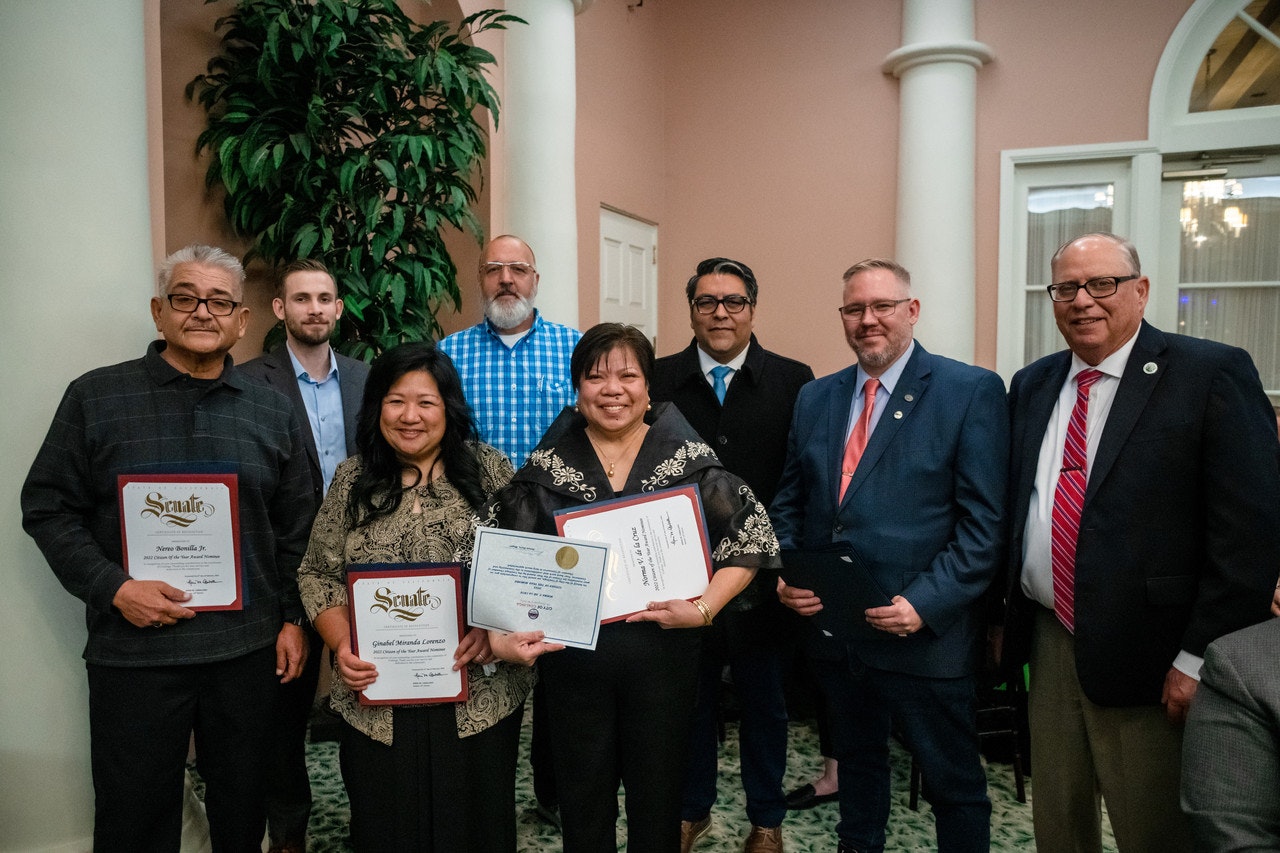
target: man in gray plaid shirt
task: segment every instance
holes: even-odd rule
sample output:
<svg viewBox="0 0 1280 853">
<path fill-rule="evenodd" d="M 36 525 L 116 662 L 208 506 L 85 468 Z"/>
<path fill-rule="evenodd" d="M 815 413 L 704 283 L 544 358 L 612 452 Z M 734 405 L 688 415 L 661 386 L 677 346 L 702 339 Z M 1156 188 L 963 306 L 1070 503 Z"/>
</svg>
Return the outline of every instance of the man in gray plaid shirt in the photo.
<svg viewBox="0 0 1280 853">
<path fill-rule="evenodd" d="M 214 850 L 258 850 L 266 822 L 261 777 L 275 684 L 298 676 L 306 656 L 295 573 L 308 537 L 311 481 L 300 429 L 287 397 L 238 375 L 228 353 L 246 329 L 242 265 L 220 249 L 191 245 L 164 260 L 151 310 L 161 340 L 153 341 L 142 358 L 89 372 L 69 385 L 22 490 L 23 522 L 65 588 L 85 602 L 92 766 L 95 791 L 94 851 L 178 851 L 181 831 L 184 764 L 194 731 Z M 124 569 L 119 476 L 212 475 L 235 484 L 241 584 L 240 609 L 193 611 L 191 592 L 161 581 L 131 578 Z"/>
</svg>

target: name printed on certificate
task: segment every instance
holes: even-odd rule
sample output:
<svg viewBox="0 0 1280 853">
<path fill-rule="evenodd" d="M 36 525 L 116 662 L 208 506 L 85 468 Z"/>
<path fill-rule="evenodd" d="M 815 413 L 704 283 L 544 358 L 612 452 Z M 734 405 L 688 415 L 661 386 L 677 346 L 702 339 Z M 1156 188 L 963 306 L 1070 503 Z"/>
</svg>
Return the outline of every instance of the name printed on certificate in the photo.
<svg viewBox="0 0 1280 853">
<path fill-rule="evenodd" d="M 609 544 L 614 551 L 606 574 L 602 598 L 602 622 L 616 621 L 646 609 L 648 602 L 681 598 L 690 600 L 703 594 L 711 578 L 711 560 L 700 496 L 696 484 L 576 507 L 555 513 L 557 528 L 563 536 Z"/>
<path fill-rule="evenodd" d="M 466 669 L 453 671 L 454 655 L 463 635 L 461 567 L 457 564 L 354 564 L 348 567 L 347 578 L 353 654 L 377 667 L 377 679 L 358 695 L 360 703 L 368 705 L 397 704 L 426 704 L 467 700 Z"/>
<path fill-rule="evenodd" d="M 124 568 L 132 579 L 162 581 L 193 596 L 184 605 L 195 611 L 243 609 L 238 510 L 237 475 L 231 474 L 133 474 L 118 476 L 119 502 Z"/>
<path fill-rule="evenodd" d="M 592 651 L 596 645 L 600 621 L 601 592 L 610 549 L 606 543 L 577 541 L 554 536 L 481 527 L 476 532 L 468 604 L 468 620 L 471 625 L 505 632 L 541 630 L 547 641 Z"/>
</svg>

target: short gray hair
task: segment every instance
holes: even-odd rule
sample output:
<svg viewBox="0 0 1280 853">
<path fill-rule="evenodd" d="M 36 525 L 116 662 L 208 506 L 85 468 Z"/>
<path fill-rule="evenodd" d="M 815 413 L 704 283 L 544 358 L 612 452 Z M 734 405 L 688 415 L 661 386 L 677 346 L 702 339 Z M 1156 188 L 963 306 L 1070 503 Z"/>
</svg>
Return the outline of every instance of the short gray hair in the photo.
<svg viewBox="0 0 1280 853">
<path fill-rule="evenodd" d="M 1078 235 L 1065 242 L 1056 250 L 1050 261 L 1051 270 L 1057 263 L 1061 254 L 1070 246 L 1083 239 L 1093 237 L 1103 238 L 1111 241 L 1118 245 L 1129 257 L 1131 265 L 1131 272 L 1135 275 L 1141 275 L 1141 265 L 1137 249 L 1132 242 L 1127 239 L 1109 232 L 1095 231 Z"/>
<path fill-rule="evenodd" d="M 238 298 L 242 297 L 245 278 L 244 268 L 238 259 L 221 249 L 199 244 L 191 244 L 167 256 L 159 266 L 157 274 L 157 288 L 159 297 L 167 296 L 171 285 L 174 269 L 180 264 L 193 264 L 217 268 L 230 274 L 234 279 L 234 295 Z"/>
</svg>

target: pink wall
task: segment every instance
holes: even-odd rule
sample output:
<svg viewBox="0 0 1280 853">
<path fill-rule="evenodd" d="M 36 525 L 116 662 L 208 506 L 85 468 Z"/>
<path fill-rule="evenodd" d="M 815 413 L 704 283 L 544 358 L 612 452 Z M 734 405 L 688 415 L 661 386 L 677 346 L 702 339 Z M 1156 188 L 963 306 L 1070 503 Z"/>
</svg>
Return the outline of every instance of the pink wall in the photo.
<svg viewBox="0 0 1280 853">
<path fill-rule="evenodd" d="M 754 267 L 762 284 L 756 328 L 764 345 L 809 362 L 821 376 L 851 362 L 836 316 L 842 270 L 861 257 L 894 253 L 899 83 L 879 70 L 884 57 L 901 44 L 901 6 L 891 0 L 794 0 L 786 4 L 732 0 L 652 0 L 631 11 L 626 0 L 597 0 L 577 21 L 581 323 L 588 326 L 598 315 L 598 207 L 606 202 L 659 222 L 660 262 L 659 353 L 669 353 L 687 345 L 690 335 L 681 286 L 698 260 L 716 253 L 739 258 Z M 1151 78 L 1165 44 L 1191 0 L 1074 0 L 1069 4 L 1029 3 L 1024 0 L 985 0 L 977 4 L 976 37 L 993 48 L 997 59 L 978 73 L 977 183 L 977 361 L 995 364 L 1000 150 L 1004 149 L 1144 139 Z"/>
<path fill-rule="evenodd" d="M 587 327 L 598 319 L 599 208 L 608 204 L 659 224 L 659 353 L 674 352 L 691 338 L 682 285 L 698 260 L 715 254 L 737 257 L 754 267 L 762 286 L 756 329 L 766 346 L 810 363 L 820 375 L 850 362 L 836 317 L 841 273 L 854 260 L 894 251 L 899 83 L 879 70 L 884 57 L 901 44 L 900 3 L 887 0 L 651 0 L 632 10 L 635 0 L 596 0 L 576 20 L 578 197 L 580 324 Z M 977 2 L 977 38 L 993 48 L 997 59 L 978 73 L 977 182 L 977 361 L 990 366 L 995 361 L 1000 150 L 1146 139 L 1147 96 L 1164 44 L 1192 0 L 1075 0 L 1068 4 L 1007 0 Z M 182 89 L 217 47 L 211 22 L 230 7 L 229 0 L 209 6 L 184 0 L 149 0 L 161 6 L 164 207 L 158 212 L 168 250 L 200 238 L 237 250 L 244 247 L 224 232 L 219 202 L 203 191 L 204 166 L 192 153 L 204 114 L 183 98 Z M 475 322 L 479 315 L 472 272 L 479 251 L 468 236 L 450 235 L 465 303 L 461 314 L 441 313 L 447 332 Z M 235 355 L 252 356 L 271 319 L 265 287 L 250 290 L 256 321 Z M 487 169 L 479 216 L 489 228 L 489 188 L 501 188 L 502 177 Z M 457 18 L 459 2 L 436 2 L 424 13 Z M 485 3 L 463 0 L 466 11 Z M 501 92 L 501 68 L 492 79 Z"/>
<path fill-rule="evenodd" d="M 996 59 L 979 73 L 977 132 L 977 361 L 991 367 L 996 356 L 999 187 L 1000 151 L 1009 149 L 1134 141 L 1148 138 L 1148 102 L 1155 71 L 1167 41 L 1192 0 L 1073 0 L 1069 3 L 1028 3 L 1023 0 L 983 0 L 977 4 L 977 37 L 994 50 Z"/>
</svg>

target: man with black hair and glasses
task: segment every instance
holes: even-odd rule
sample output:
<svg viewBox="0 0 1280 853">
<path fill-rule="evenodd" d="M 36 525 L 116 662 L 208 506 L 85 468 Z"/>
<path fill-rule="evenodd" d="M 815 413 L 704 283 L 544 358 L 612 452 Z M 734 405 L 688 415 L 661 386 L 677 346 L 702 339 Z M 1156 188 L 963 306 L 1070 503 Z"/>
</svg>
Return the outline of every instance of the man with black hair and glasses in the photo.
<svg viewBox="0 0 1280 853">
<path fill-rule="evenodd" d="M 694 339 L 684 351 L 657 360 L 650 394 L 654 401 L 672 401 L 730 471 L 745 480 L 763 506 L 772 501 L 783 466 L 792 409 L 801 386 L 815 378 L 809 366 L 763 349 L 752 332 L 759 286 L 751 269 L 741 262 L 719 257 L 701 261 L 686 286 Z M 726 607 L 705 637 L 697 708 L 687 762 L 682 821 L 682 853 L 710 829 L 710 810 L 716 799 L 717 761 L 716 713 L 722 669 L 728 664 L 741 709 L 739 733 L 742 777 L 751 829 L 744 849 L 749 853 L 781 853 L 781 823 L 787 809 L 781 786 L 786 763 L 787 711 L 782 689 L 788 615 L 772 593 L 777 575 L 761 571 L 749 586 Z"/>
<path fill-rule="evenodd" d="M 1182 728 L 1209 642 L 1266 618 L 1280 560 L 1280 450 L 1272 411 L 1250 356 L 1240 348 L 1160 331 L 1142 320 L 1150 286 L 1132 243 L 1114 235 L 1092 232 L 1069 240 L 1051 258 L 1053 314 L 1068 348 L 1039 360 L 1015 374 L 1011 384 L 1010 539 L 1003 652 L 1013 678 L 1030 661 L 1030 732 L 1036 772 L 1033 811 L 1037 849 L 1042 852 L 1100 850 L 1100 800 L 1104 801 L 1120 852 L 1192 850 L 1192 835 L 1178 803 Z"/>
<path fill-rule="evenodd" d="M 307 656 L 295 573 L 308 539 L 311 481 L 298 422 L 286 398 L 234 371 L 229 352 L 246 330 L 242 267 L 236 259 L 216 248 L 190 245 L 165 259 L 150 309 L 159 335 L 142 358 L 89 372 L 69 385 L 22 489 L 23 523 L 65 588 L 85 602 L 92 772 L 95 791 L 94 851 L 178 850 L 181 836 L 185 763 L 193 731 L 214 850 L 259 850 L 265 827 L 263 776 L 276 683 L 298 677 Z M 183 489 L 183 478 L 217 475 L 232 501 L 211 507 L 236 510 L 238 540 L 225 545 L 239 554 L 240 607 L 195 612 L 192 590 L 126 573 L 122 528 L 127 526 L 120 476 L 172 476 L 175 490 Z M 144 541 L 161 550 L 220 544 L 216 533 L 194 538 L 209 511 L 191 511 L 186 491 L 175 491 L 174 500 L 164 503 L 177 538 L 166 545 L 163 527 L 152 528 Z"/>
</svg>

